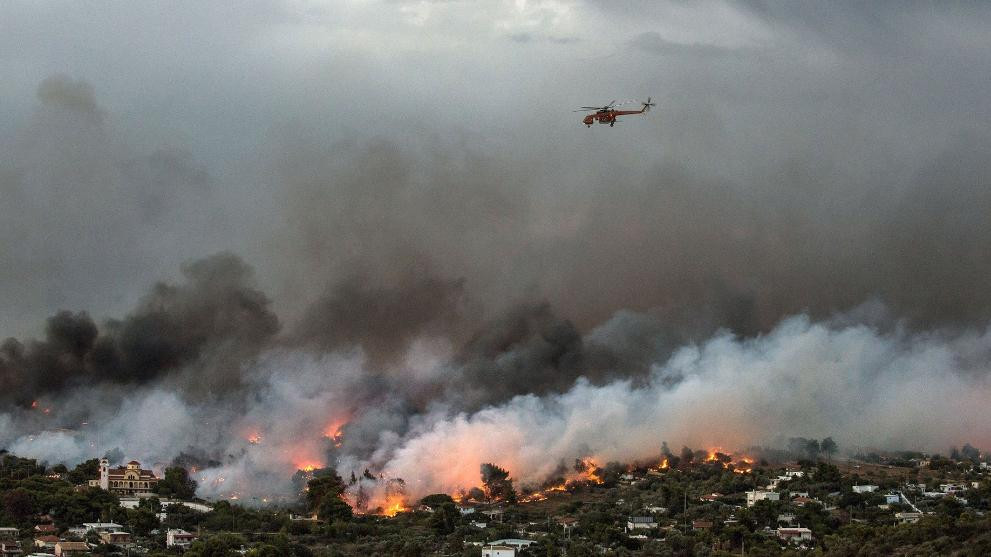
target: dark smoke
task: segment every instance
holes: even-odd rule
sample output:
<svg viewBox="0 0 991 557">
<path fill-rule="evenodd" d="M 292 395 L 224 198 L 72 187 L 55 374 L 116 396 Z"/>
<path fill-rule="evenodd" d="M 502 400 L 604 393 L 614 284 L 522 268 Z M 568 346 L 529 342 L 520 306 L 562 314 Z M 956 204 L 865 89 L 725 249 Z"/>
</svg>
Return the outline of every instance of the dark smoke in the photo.
<svg viewBox="0 0 991 557">
<path fill-rule="evenodd" d="M 181 285 L 157 284 L 130 315 L 120 320 L 110 320 L 100 330 L 86 312 L 61 311 L 47 321 L 45 340 L 22 342 L 12 338 L 4 341 L 0 355 L 0 385 L 4 402 L 27 406 L 38 398 L 59 393 L 69 388 L 86 385 L 147 383 L 188 366 L 211 364 L 197 373 L 197 387 L 230 387 L 238 383 L 237 367 L 262 350 L 278 330 L 278 320 L 269 308 L 269 302 L 265 295 L 250 286 L 250 269 L 238 258 L 230 254 L 222 254 L 188 264 L 182 269 L 187 281 Z"/>
</svg>

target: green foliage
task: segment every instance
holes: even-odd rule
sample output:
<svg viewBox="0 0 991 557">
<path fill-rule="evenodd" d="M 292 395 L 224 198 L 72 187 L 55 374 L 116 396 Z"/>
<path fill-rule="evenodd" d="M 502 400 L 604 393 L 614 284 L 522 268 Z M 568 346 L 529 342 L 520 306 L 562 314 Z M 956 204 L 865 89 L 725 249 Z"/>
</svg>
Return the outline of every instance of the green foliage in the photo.
<svg viewBox="0 0 991 557">
<path fill-rule="evenodd" d="M 460 513 L 453 502 L 447 502 L 435 507 L 430 519 L 430 526 L 437 534 L 448 534 L 454 532 L 460 520 Z"/>
<path fill-rule="evenodd" d="M 99 477 L 99 459 L 93 458 L 79 464 L 68 473 L 67 481 L 75 485 L 82 485 L 87 484 L 90 479 L 95 479 Z"/>
<path fill-rule="evenodd" d="M 194 498 L 197 486 L 197 482 L 189 477 L 187 470 L 184 467 L 172 467 L 166 468 L 164 477 L 158 481 L 155 491 L 164 497 L 181 499 L 185 500 Z"/>
<path fill-rule="evenodd" d="M 432 494 L 426 496 L 421 499 L 420 503 L 427 506 L 434 507 L 439 506 L 445 503 L 454 503 L 453 499 L 450 495 L 444 494 Z"/>
</svg>

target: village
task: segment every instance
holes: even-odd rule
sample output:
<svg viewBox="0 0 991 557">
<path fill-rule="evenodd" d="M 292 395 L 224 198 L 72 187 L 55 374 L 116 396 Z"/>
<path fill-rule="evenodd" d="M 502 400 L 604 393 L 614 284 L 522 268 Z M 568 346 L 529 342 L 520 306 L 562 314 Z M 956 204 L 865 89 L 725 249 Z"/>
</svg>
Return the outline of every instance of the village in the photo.
<svg viewBox="0 0 991 557">
<path fill-rule="evenodd" d="M 448 555 L 494 557 L 609 555 L 847 555 L 870 554 L 986 554 L 991 545 L 987 512 L 991 509 L 991 471 L 986 456 L 968 445 L 946 457 L 916 453 L 869 453 L 837 458 L 821 450 L 803 455 L 762 449 L 738 454 L 685 448 L 676 455 L 665 447 L 656 460 L 643 463 L 596 463 L 588 457 L 578 459 L 563 476 L 540 487 L 515 487 L 510 473 L 494 464 L 483 464 L 479 488 L 456 494 L 435 494 L 389 508 L 356 513 L 342 497 L 347 484 L 332 471 L 314 471 L 297 505 L 251 508 L 229 501 L 206 502 L 195 497 L 195 483 L 181 467 L 169 467 L 161 478 L 135 460 L 116 466 L 107 459 L 93 459 L 70 471 L 61 466 L 49 468 L 9 454 L 3 454 L 3 511 L 0 526 L 0 556 L 120 555 Z"/>
</svg>

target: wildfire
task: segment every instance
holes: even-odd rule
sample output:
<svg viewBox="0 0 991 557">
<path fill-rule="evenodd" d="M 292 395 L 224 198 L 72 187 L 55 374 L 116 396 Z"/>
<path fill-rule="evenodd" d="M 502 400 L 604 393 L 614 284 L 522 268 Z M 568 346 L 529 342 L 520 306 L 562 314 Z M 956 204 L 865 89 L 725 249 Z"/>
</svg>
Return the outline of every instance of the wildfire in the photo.
<svg viewBox="0 0 991 557">
<path fill-rule="evenodd" d="M 660 470 L 666 470 L 670 467 L 668 458 L 664 458 L 660 464 L 658 468 Z"/>
<path fill-rule="evenodd" d="M 742 457 L 734 466 L 734 473 L 743 474 L 750 473 L 752 470 L 753 460 L 748 457 Z"/>
<path fill-rule="evenodd" d="M 333 421 L 324 428 L 323 435 L 327 439 L 331 440 L 335 447 L 340 448 L 343 442 L 343 428 L 351 418 L 349 416 L 343 419 L 338 419 Z"/>
<path fill-rule="evenodd" d="M 599 485 L 605 483 L 601 475 L 602 470 L 598 466 L 592 458 L 576 459 L 574 470 L 564 481 L 545 487 L 542 489 L 521 497 L 520 501 L 525 503 L 546 500 L 551 495 L 555 493 L 565 492 L 580 485 Z"/>
<path fill-rule="evenodd" d="M 392 517 L 398 514 L 409 510 L 404 497 L 396 495 L 392 495 L 387 497 L 385 505 L 383 506 L 381 514 L 385 516 Z"/>
<path fill-rule="evenodd" d="M 250 444 L 255 445 L 259 444 L 261 442 L 262 438 L 261 434 L 259 433 L 253 433 L 249 435 L 247 439 Z"/>
</svg>

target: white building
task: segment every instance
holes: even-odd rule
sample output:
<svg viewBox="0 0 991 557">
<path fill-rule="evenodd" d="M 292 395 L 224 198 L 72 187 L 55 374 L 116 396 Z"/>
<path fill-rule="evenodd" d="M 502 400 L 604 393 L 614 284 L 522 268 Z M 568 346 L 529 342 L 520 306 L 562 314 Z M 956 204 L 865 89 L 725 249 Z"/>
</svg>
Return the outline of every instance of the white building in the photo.
<svg viewBox="0 0 991 557">
<path fill-rule="evenodd" d="M 176 547 L 187 548 L 196 539 L 195 535 L 181 529 L 170 529 L 167 531 L 166 542 L 167 547 Z"/>
<path fill-rule="evenodd" d="M 524 549 L 537 542 L 532 540 L 520 539 L 501 539 L 490 542 L 490 545 L 501 546 L 508 546 L 513 547 L 517 549 Z"/>
<path fill-rule="evenodd" d="M 812 541 L 812 532 L 809 528 L 801 527 L 784 527 L 782 528 L 778 528 L 776 532 L 779 539 L 787 541 L 794 541 L 798 542 L 805 541 Z"/>
<path fill-rule="evenodd" d="M 122 532 L 125 528 L 121 525 L 111 522 L 109 523 L 96 522 L 92 523 L 83 523 L 82 526 L 87 532 L 94 532 L 98 534 L 105 532 Z"/>
<path fill-rule="evenodd" d="M 883 495 L 885 502 L 884 504 L 888 505 L 900 503 L 901 499 L 900 495 L 896 493 L 891 493 Z"/>
<path fill-rule="evenodd" d="M 511 546 L 495 545 L 487 545 L 482 548 L 482 557 L 516 557 L 517 553 L 516 548 Z"/>
<path fill-rule="evenodd" d="M 747 506 L 750 507 L 754 506 L 758 502 L 763 500 L 774 501 L 780 501 L 780 494 L 773 491 L 761 491 L 755 490 L 746 492 L 747 498 Z"/>
<path fill-rule="evenodd" d="M 806 472 L 799 470 L 797 471 L 787 471 L 785 472 L 785 476 L 792 477 L 804 477 Z"/>
<path fill-rule="evenodd" d="M 853 492 L 860 494 L 867 493 L 871 493 L 877 490 L 879 486 L 873 485 L 853 485 L 852 488 Z"/>
<path fill-rule="evenodd" d="M 628 518 L 627 526 L 627 530 L 630 531 L 637 529 L 651 529 L 655 528 L 659 525 L 654 518 L 650 516 L 632 516 Z"/>
</svg>

